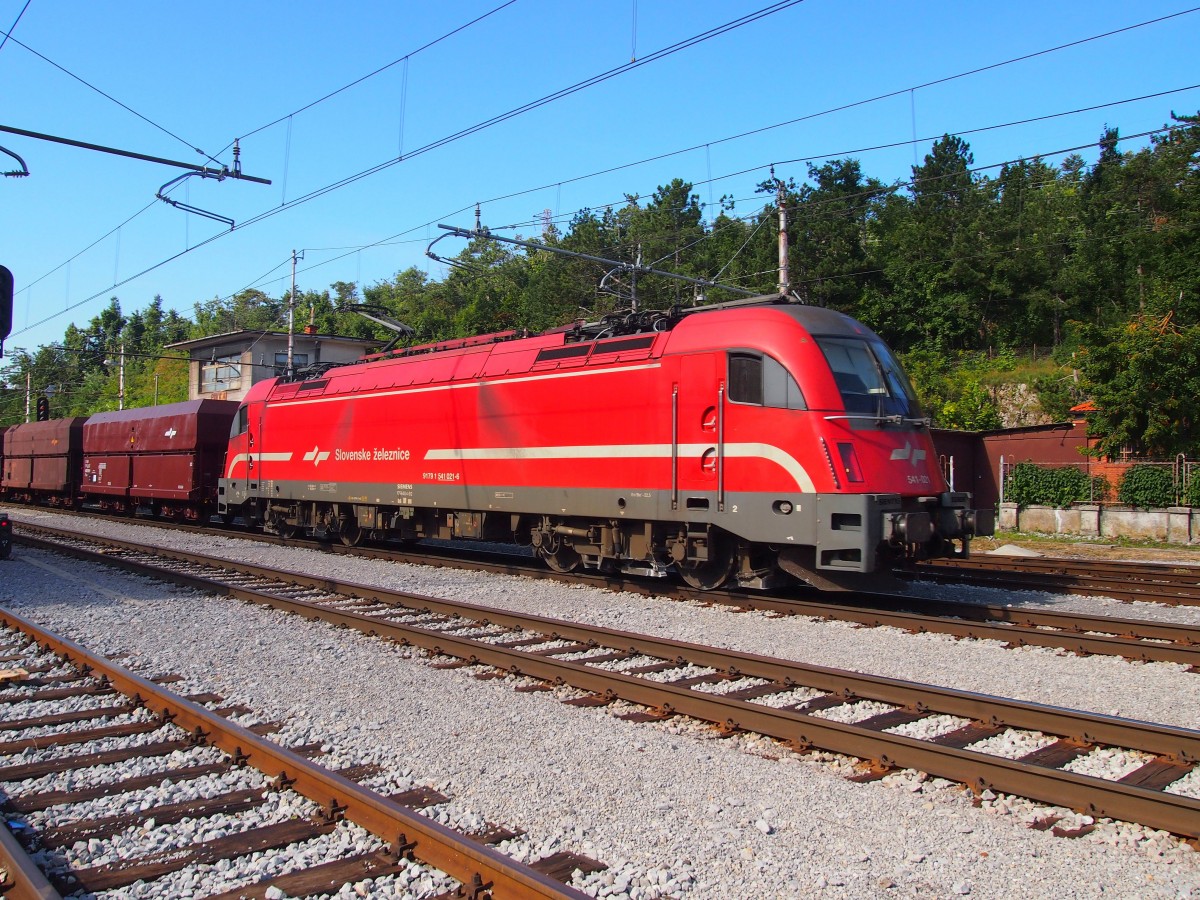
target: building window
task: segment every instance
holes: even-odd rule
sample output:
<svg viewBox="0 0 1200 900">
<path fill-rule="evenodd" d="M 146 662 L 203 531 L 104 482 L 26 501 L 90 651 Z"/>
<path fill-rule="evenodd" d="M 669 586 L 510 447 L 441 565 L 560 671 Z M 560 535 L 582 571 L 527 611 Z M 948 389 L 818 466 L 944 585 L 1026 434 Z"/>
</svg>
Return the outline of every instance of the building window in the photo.
<svg viewBox="0 0 1200 900">
<path fill-rule="evenodd" d="M 206 394 L 241 389 L 241 358 L 239 353 L 234 355 L 215 358 L 202 364 L 200 392 Z"/>
<path fill-rule="evenodd" d="M 274 373 L 276 377 L 280 377 L 286 374 L 287 366 L 287 352 L 276 352 L 274 359 Z M 298 370 L 304 368 L 308 365 L 309 357 L 307 353 L 297 353 L 293 352 L 293 369 Z"/>
</svg>

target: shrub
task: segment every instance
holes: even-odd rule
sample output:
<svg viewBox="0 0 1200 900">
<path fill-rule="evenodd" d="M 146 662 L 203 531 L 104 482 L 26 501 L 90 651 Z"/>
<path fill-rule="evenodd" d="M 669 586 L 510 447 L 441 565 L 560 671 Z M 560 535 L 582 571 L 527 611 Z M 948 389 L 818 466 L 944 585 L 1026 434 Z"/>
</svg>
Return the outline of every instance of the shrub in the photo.
<svg viewBox="0 0 1200 900">
<path fill-rule="evenodd" d="M 1089 478 L 1087 473 L 1075 467 L 1046 468 L 1029 463 L 1017 463 L 1009 474 L 1005 490 L 1005 501 L 1016 503 L 1020 506 L 1041 505 L 1064 507 L 1076 502 L 1102 499 L 1107 493 L 1108 483 L 1103 477 Z"/>
<path fill-rule="evenodd" d="M 1187 505 L 1193 507 L 1200 507 L 1200 471 L 1194 471 L 1188 481 L 1185 489 L 1183 502 Z"/>
<path fill-rule="evenodd" d="M 1136 465 L 1125 471 L 1119 483 L 1117 497 L 1119 502 L 1141 508 L 1161 508 L 1175 505 L 1175 487 L 1173 473 L 1167 466 Z"/>
</svg>

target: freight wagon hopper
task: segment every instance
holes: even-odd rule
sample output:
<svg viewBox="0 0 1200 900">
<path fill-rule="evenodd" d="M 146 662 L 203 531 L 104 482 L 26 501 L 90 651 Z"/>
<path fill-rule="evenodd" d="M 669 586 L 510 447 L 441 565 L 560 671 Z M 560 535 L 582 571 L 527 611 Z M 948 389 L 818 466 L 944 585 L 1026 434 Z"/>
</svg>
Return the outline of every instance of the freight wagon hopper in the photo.
<svg viewBox="0 0 1200 900">
<path fill-rule="evenodd" d="M 0 485 L 6 498 L 16 502 L 43 504 L 58 507 L 74 507 L 78 496 L 78 476 L 82 451 L 82 434 L 85 417 L 70 418 L 19 424 L 8 428 L 4 436 L 4 470 Z"/>
<path fill-rule="evenodd" d="M 215 486 L 221 470 L 230 427 L 239 405 L 233 401 L 205 399 L 153 407 L 93 414 L 83 427 L 83 480 L 81 491 L 86 506 L 112 511 L 186 520 L 206 520 L 215 508 Z"/>
</svg>

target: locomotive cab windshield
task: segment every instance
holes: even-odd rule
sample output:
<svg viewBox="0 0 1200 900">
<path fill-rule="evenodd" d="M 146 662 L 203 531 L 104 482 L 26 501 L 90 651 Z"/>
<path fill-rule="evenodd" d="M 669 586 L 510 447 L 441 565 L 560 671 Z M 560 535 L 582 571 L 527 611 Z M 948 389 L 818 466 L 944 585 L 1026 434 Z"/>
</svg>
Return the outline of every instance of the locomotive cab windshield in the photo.
<svg viewBox="0 0 1200 900">
<path fill-rule="evenodd" d="M 913 389 L 899 363 L 883 343 L 852 337 L 815 336 L 815 339 L 829 364 L 847 413 L 882 419 L 898 419 L 923 422 L 923 415 Z"/>
</svg>

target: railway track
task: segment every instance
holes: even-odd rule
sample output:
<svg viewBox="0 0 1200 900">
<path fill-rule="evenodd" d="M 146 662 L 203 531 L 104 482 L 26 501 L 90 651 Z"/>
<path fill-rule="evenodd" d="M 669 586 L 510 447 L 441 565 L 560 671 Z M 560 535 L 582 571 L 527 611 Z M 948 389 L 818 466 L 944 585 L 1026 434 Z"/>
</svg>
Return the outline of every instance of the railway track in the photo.
<svg viewBox="0 0 1200 900">
<path fill-rule="evenodd" d="M 1042 557 L 981 556 L 967 559 L 926 561 L 915 566 L 912 573 L 922 578 L 939 581 L 991 586 L 1014 590 L 1032 590 L 1114 597 L 1127 602 L 1142 601 L 1173 605 L 1200 606 L 1200 567 L 1183 564 L 1166 564 Z"/>
<path fill-rule="evenodd" d="M 798 615 L 849 622 L 868 627 L 889 626 L 913 633 L 940 633 L 962 638 L 997 640 L 1014 647 L 1032 646 L 1066 650 L 1081 655 L 1108 655 L 1146 662 L 1169 662 L 1187 666 L 1191 672 L 1200 672 L 1200 626 L 1149 621 L 1141 619 L 1047 611 L 1031 607 L 931 599 L 899 595 L 850 592 L 814 599 L 811 592 L 793 592 L 790 596 L 737 590 L 700 592 L 683 586 L 602 574 L 574 573 L 567 575 L 554 574 L 535 562 L 524 563 L 520 558 L 484 552 L 439 552 L 434 547 L 415 552 L 356 547 L 353 553 L 391 561 L 425 565 L 436 564 L 579 583 L 651 596 L 726 605 L 783 615 Z M 74 532 L 21 523 L 19 533 L 29 537 L 42 533 L 55 540 Z M 351 552 L 337 545 L 330 552 Z M 270 543 L 288 543 L 279 539 L 265 538 Z"/>
<path fill-rule="evenodd" d="M 563 883 L 576 868 L 594 872 L 604 866 L 567 852 L 524 866 L 489 846 L 516 833 L 495 827 L 473 835 L 460 834 L 415 811 L 448 799 L 426 788 L 384 795 L 359 783 L 380 774 L 376 766 L 353 766 L 334 771 L 319 764 L 320 744 L 288 749 L 263 737 L 278 726 L 245 727 L 234 720 L 250 711 L 209 695 L 181 697 L 164 686 L 171 678 L 150 681 L 7 610 L 0 611 L 0 659 L 7 668 L 0 694 L 0 792 L 7 827 L 0 827 L 0 896 L 46 900 L 70 894 L 119 890 L 136 882 L 167 879 L 165 896 L 181 888 L 169 880 L 190 867 L 215 866 L 258 852 L 282 861 L 291 848 L 300 854 L 297 861 L 210 896 L 224 900 L 337 892 L 343 885 L 388 875 L 444 887 L 462 897 L 581 898 L 587 895 Z M 145 850 L 136 854 L 119 849 L 98 861 L 92 853 L 118 837 Z M 201 828 L 172 831 L 172 825 L 211 822 L 220 836 L 200 841 Z M 165 793 L 184 800 L 152 802 Z"/>
<path fill-rule="evenodd" d="M 1194 839 L 1200 837 L 1200 732 L 850 672 L 399 592 L 171 550 L 153 550 L 105 539 L 100 550 L 75 546 L 54 548 L 204 590 L 217 592 L 427 650 L 449 667 L 475 667 L 483 679 L 506 673 L 534 680 L 528 685 L 566 684 L 582 692 L 573 705 L 602 706 L 624 701 L 639 707 L 625 717 L 646 720 L 682 715 L 709 722 L 728 733 L 747 731 L 774 737 L 799 751 L 824 750 L 862 759 L 861 781 L 907 767 L 964 784 L 976 792 L 1001 791 L 1092 815 L 1132 821 Z M 1099 759 L 1119 759 L 1119 774 L 1104 776 L 1095 764 Z"/>
</svg>

